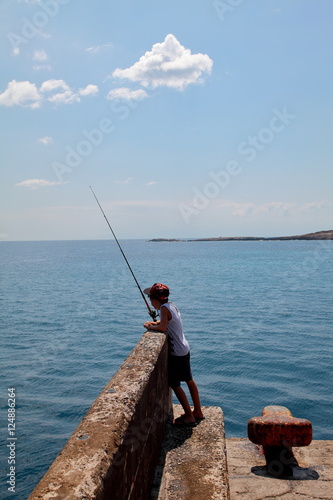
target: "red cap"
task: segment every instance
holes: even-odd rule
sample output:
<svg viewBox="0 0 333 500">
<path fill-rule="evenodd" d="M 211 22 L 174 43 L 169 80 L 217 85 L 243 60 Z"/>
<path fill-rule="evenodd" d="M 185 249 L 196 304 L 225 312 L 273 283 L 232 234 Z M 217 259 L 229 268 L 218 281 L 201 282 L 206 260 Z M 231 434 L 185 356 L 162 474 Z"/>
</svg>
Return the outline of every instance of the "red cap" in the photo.
<svg viewBox="0 0 333 500">
<path fill-rule="evenodd" d="M 161 283 L 156 283 L 150 288 L 148 288 L 143 291 L 152 298 L 155 299 L 160 299 L 165 300 L 169 295 L 169 288 L 165 285 Z"/>
</svg>

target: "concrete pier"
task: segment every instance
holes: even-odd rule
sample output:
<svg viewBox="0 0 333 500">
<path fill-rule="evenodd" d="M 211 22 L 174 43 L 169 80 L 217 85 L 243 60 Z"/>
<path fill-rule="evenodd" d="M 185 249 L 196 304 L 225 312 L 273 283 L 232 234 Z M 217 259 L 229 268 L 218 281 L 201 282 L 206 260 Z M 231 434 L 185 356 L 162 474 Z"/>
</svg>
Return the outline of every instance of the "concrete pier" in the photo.
<svg viewBox="0 0 333 500">
<path fill-rule="evenodd" d="M 27 500 L 245 500 L 313 500 L 333 500 L 333 441 L 314 441 L 308 446 L 292 448 L 297 460 L 292 463 L 292 477 L 274 477 L 268 473 L 263 447 L 246 439 L 231 438 L 225 439 L 223 414 L 220 407 L 203 407 L 205 418 L 194 427 L 177 427 L 172 425 L 173 418 L 182 414 L 182 407 L 172 404 L 167 378 L 168 349 L 166 335 L 147 331 L 93 404 L 48 471 Z"/>
<path fill-rule="evenodd" d="M 297 447 L 293 449 L 298 464 L 294 469 L 292 478 L 276 478 L 267 473 L 265 454 L 262 446 L 255 445 L 246 438 L 224 438 L 223 414 L 219 407 L 204 407 L 205 420 L 194 428 L 175 429 L 169 423 L 156 470 L 154 483 L 149 500 L 320 500 L 333 500 L 333 441 L 313 441 L 308 447 Z M 174 416 L 179 416 L 182 408 L 178 405 L 174 405 Z"/>
<path fill-rule="evenodd" d="M 30 495 L 28 500 L 66 499 L 70 500 L 131 499 L 146 500 L 151 484 L 157 459 L 164 433 L 166 421 L 171 409 L 171 401 L 167 378 L 167 362 L 168 350 L 166 336 L 158 333 L 146 333 L 96 400 L 46 474 Z"/>
<path fill-rule="evenodd" d="M 220 407 L 202 407 L 205 418 L 195 428 L 190 427 L 178 428 L 169 423 L 167 426 L 166 433 L 158 463 L 154 483 L 149 500 L 229 500 L 229 490 L 227 470 L 226 449 L 223 414 Z M 180 416 L 183 411 L 181 405 L 173 405 L 174 417 Z"/>
<path fill-rule="evenodd" d="M 230 488 L 230 500 L 329 500 L 333 500 L 333 441 L 313 441 L 309 446 L 300 448 L 292 448 L 298 463 L 297 471 L 295 469 L 293 479 L 285 479 L 275 478 L 267 474 L 265 456 L 261 447 L 252 443 L 248 439 L 228 438 L 226 442 L 229 484 Z"/>
</svg>

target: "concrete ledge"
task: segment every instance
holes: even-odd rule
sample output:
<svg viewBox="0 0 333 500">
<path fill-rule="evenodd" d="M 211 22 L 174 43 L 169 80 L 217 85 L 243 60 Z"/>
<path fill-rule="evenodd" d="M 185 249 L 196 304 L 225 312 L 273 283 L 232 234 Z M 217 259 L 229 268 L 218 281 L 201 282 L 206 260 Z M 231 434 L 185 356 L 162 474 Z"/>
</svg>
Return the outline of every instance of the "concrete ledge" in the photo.
<svg viewBox="0 0 333 500">
<path fill-rule="evenodd" d="M 166 335 L 157 333 L 145 333 L 139 342 L 93 404 L 48 471 L 30 495 L 28 500 L 71 499 L 99 500 L 104 499 L 146 499 L 150 488 L 157 459 L 164 433 L 166 420 L 171 408 L 170 392 L 167 381 L 167 360 L 168 352 Z"/>
<path fill-rule="evenodd" d="M 230 491 L 230 500 L 298 500 L 333 500 L 333 441 L 314 441 L 307 447 L 295 447 L 293 450 L 299 466 L 295 472 L 295 479 L 279 479 L 269 476 L 265 470 L 266 461 L 261 447 L 252 443 L 248 439 L 228 438 L 226 441 Z"/>
<path fill-rule="evenodd" d="M 223 414 L 221 408 L 215 407 L 203 407 L 203 412 L 206 418 L 195 427 L 177 428 L 168 422 L 166 435 L 162 445 L 162 450 L 156 472 L 154 484 L 150 499 L 167 500 L 229 500 L 229 490 L 228 485 Z M 180 405 L 173 405 L 175 417 L 181 415 L 182 409 Z"/>
</svg>

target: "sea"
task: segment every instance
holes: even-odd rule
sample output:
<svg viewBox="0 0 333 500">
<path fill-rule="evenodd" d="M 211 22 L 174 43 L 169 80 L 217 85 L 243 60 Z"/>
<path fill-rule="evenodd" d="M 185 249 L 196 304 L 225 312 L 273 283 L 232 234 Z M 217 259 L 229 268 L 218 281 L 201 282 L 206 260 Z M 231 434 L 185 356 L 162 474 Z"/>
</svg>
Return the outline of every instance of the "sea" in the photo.
<svg viewBox="0 0 333 500">
<path fill-rule="evenodd" d="M 273 404 L 287 406 L 294 416 L 309 419 L 313 426 L 314 439 L 333 440 L 333 331 L 333 241 L 201 241 L 151 242 L 143 240 L 121 240 L 120 244 L 142 289 L 160 281 L 170 286 L 170 298 L 180 309 L 186 336 L 190 343 L 193 376 L 198 386 L 202 404 L 222 407 L 227 437 L 247 437 L 247 419 L 260 415 L 264 406 Z M 149 318 L 144 301 L 116 243 L 112 239 L 97 241 L 0 242 L 0 251 L 1 441 L 1 470 L 0 499 L 25 500 L 51 464 L 96 398 L 144 333 L 143 323 Z M 15 487 L 10 491 L 10 478 L 14 479 Z"/>
</svg>

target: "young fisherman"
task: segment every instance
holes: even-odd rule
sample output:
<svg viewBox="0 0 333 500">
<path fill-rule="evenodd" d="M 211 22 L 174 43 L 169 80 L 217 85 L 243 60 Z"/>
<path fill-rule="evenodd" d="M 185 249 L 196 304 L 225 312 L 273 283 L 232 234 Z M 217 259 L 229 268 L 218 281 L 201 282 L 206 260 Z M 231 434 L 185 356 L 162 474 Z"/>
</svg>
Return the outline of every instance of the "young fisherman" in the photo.
<svg viewBox="0 0 333 500">
<path fill-rule="evenodd" d="M 168 334 L 169 344 L 169 359 L 168 372 L 169 386 L 172 388 L 184 410 L 184 414 L 174 420 L 174 424 L 178 426 L 188 426 L 193 427 L 198 422 L 204 419 L 201 407 L 198 389 L 192 377 L 190 362 L 190 349 L 189 344 L 184 335 L 183 331 L 181 318 L 179 310 L 174 303 L 168 301 L 169 293 L 169 288 L 165 285 L 161 283 L 156 283 L 151 287 L 143 290 L 149 297 L 152 305 L 155 309 L 160 311 L 160 321 L 148 321 L 143 325 L 147 330 L 162 332 Z M 181 381 L 185 381 L 189 389 L 194 407 L 192 412 L 185 392 L 181 387 Z"/>
</svg>

